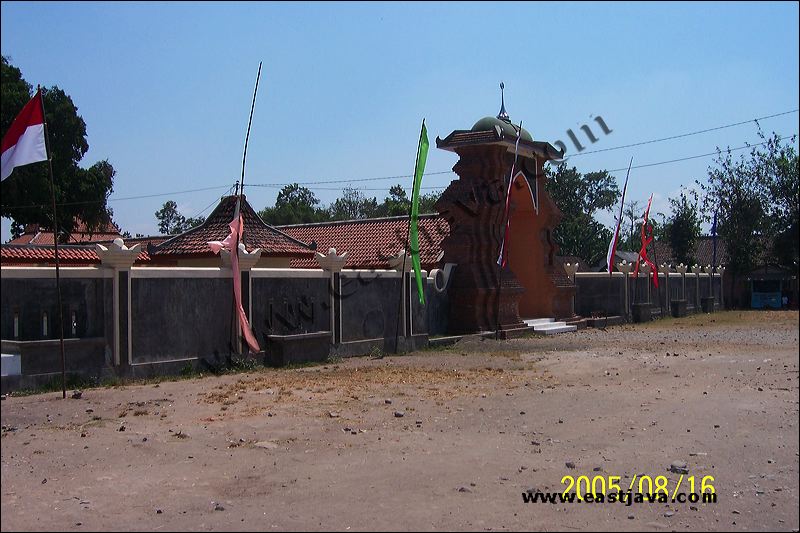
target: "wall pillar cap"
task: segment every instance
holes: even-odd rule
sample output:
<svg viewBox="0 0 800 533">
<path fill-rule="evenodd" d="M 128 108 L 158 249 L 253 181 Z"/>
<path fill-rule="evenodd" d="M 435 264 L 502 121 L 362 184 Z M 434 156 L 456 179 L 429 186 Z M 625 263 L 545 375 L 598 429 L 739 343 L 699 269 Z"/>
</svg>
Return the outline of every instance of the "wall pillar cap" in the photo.
<svg viewBox="0 0 800 533">
<path fill-rule="evenodd" d="M 319 252 L 315 252 L 315 258 L 322 269 L 331 272 L 340 272 L 345 265 L 348 252 L 344 252 L 338 256 L 335 248 L 329 248 L 328 254 L 323 254 Z"/>
<path fill-rule="evenodd" d="M 244 244 L 240 242 L 238 246 L 239 270 L 244 271 L 249 270 L 256 266 L 261 257 L 262 249 L 258 248 L 248 253 Z M 223 267 L 228 268 L 232 268 L 231 259 L 231 251 L 223 249 L 219 251 Z"/>
<path fill-rule="evenodd" d="M 700 266 L 696 264 L 692 266 L 692 273 L 696 274 L 694 275 L 699 275 L 702 271 L 702 267 L 700 267 Z"/>
<path fill-rule="evenodd" d="M 617 264 L 617 269 L 627 275 L 630 273 L 633 267 L 633 264 L 629 264 L 626 260 L 621 261 L 623 262 Z"/>
<path fill-rule="evenodd" d="M 671 271 L 671 265 L 667 264 L 663 264 L 658 267 L 658 272 L 660 273 L 669 274 Z"/>
<path fill-rule="evenodd" d="M 683 264 L 684 263 L 681 263 L 675 267 L 676 271 L 684 275 L 685 275 L 688 270 L 688 266 Z"/>
<path fill-rule="evenodd" d="M 124 243 L 123 238 L 117 238 L 107 247 L 101 244 L 96 244 L 97 253 L 101 260 L 102 266 L 117 269 L 130 269 L 140 254 L 140 243 L 128 248 Z"/>
<path fill-rule="evenodd" d="M 407 254 L 405 249 L 401 249 L 395 255 L 388 258 L 388 261 L 390 268 L 396 271 L 400 271 L 403 270 L 404 263 L 405 261 L 405 271 L 408 272 L 412 270 L 412 259 L 410 254 Z"/>
<path fill-rule="evenodd" d="M 564 268 L 568 275 L 574 277 L 579 268 L 579 263 L 577 262 L 573 264 L 569 263 L 564 263 Z"/>
</svg>

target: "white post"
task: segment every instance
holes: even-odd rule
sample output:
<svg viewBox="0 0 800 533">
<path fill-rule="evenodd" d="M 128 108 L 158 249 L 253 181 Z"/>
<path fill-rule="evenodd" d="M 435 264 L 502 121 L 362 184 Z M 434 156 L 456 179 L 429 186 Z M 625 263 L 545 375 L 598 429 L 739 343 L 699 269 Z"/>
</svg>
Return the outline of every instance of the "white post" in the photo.
<svg viewBox="0 0 800 533">
<path fill-rule="evenodd" d="M 131 268 L 140 253 L 139 243 L 128 249 L 122 238 L 116 238 L 108 247 L 98 244 L 96 245 L 97 253 L 101 260 L 102 266 L 113 270 L 113 309 L 114 335 L 113 358 L 114 366 L 122 365 L 121 355 L 120 296 L 120 291 L 125 290 L 127 306 L 126 312 L 127 320 L 124 325 L 127 339 L 126 347 L 128 365 L 132 364 L 132 352 L 131 281 Z M 125 287 L 120 287 L 119 279 L 121 271 L 126 273 L 127 283 Z"/>
<path fill-rule="evenodd" d="M 341 341 L 341 316 L 336 317 L 336 299 L 341 293 L 341 286 L 335 286 L 336 274 L 340 274 L 346 263 L 348 252 L 344 252 L 338 256 L 335 248 L 329 248 L 328 254 L 323 254 L 316 251 L 315 258 L 322 269 L 328 273 L 329 277 L 330 312 L 331 324 L 332 343 L 337 344 Z M 337 328 L 337 319 L 340 327 Z"/>
<path fill-rule="evenodd" d="M 697 309 L 700 305 L 700 275 L 702 272 L 702 268 L 698 264 L 692 265 L 692 273 L 694 273 L 696 277 L 696 291 L 695 308 Z"/>
<path fill-rule="evenodd" d="M 579 263 L 576 262 L 575 264 L 568 263 L 564 264 L 564 268 L 568 276 L 570 276 L 572 280 L 573 285 L 577 290 L 576 283 L 576 273 L 579 267 Z M 572 303 L 571 315 L 574 316 L 576 315 L 576 290 L 573 294 Z"/>
<path fill-rule="evenodd" d="M 682 278 L 682 300 L 686 300 L 685 284 L 686 274 L 688 267 L 682 263 L 681 263 L 676 267 L 676 271 L 681 274 Z"/>
<path fill-rule="evenodd" d="M 628 281 L 629 275 L 633 267 L 633 264 L 628 264 L 626 260 L 623 260 L 623 262 L 618 264 L 617 265 L 618 270 L 623 273 L 624 277 L 625 310 L 624 308 L 626 319 L 628 318 L 630 306 L 629 299 L 629 292 Z"/>
<path fill-rule="evenodd" d="M 724 284 L 723 275 L 726 267 L 720 264 L 717 268 L 717 272 L 720 278 L 720 309 L 724 311 Z"/>
</svg>

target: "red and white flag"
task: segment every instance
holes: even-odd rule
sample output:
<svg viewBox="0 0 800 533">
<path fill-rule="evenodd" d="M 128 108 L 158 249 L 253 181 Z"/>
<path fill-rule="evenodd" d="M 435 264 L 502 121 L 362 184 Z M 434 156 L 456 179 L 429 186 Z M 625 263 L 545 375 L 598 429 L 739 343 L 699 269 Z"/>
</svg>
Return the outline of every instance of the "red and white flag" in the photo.
<svg viewBox="0 0 800 533">
<path fill-rule="evenodd" d="M 44 131 L 44 119 L 41 98 L 41 89 L 36 94 L 23 108 L 14 120 L 2 140 L 2 152 L 0 181 L 4 180 L 11 175 L 14 168 L 32 163 L 47 160 L 47 155 Z"/>
</svg>

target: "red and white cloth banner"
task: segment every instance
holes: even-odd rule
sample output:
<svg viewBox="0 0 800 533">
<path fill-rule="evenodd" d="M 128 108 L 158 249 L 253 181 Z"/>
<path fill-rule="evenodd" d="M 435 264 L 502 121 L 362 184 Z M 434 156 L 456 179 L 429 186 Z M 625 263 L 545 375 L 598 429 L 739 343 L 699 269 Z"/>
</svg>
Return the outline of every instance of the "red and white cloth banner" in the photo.
<svg viewBox="0 0 800 533">
<path fill-rule="evenodd" d="M 515 144 L 514 160 L 512 164 L 508 185 L 506 193 L 504 210 L 503 214 L 504 222 L 504 231 L 497 262 L 498 266 L 503 268 L 507 265 L 508 247 L 507 243 L 510 231 L 510 219 L 509 215 L 510 201 L 510 197 L 512 190 L 512 186 L 516 177 L 514 172 L 517 160 L 519 143 L 522 129 L 522 123 L 521 121 L 517 134 L 517 138 Z"/>
<path fill-rule="evenodd" d="M 4 180 L 11 175 L 14 168 L 32 163 L 47 160 L 47 155 L 44 131 L 44 122 L 40 89 L 36 94 L 23 108 L 14 120 L 2 140 L 2 151 L 0 181 Z"/>
<path fill-rule="evenodd" d="M 644 216 L 643 223 L 641 229 L 641 236 L 642 246 L 633 272 L 635 280 L 638 276 L 639 268 L 642 261 L 650 267 L 652 273 L 654 286 L 658 288 L 658 274 L 656 266 L 647 256 L 647 247 L 654 239 L 652 225 L 648 225 L 649 219 L 649 213 L 653 197 L 651 193 Z"/>
<path fill-rule="evenodd" d="M 252 352 L 259 352 L 260 348 L 250 326 L 242 305 L 241 290 L 241 278 L 239 268 L 238 247 L 243 231 L 243 217 L 240 215 L 229 224 L 231 232 L 223 241 L 210 241 L 208 243 L 214 253 L 218 253 L 223 249 L 230 251 L 233 276 L 233 282 L 235 301 L 237 312 L 242 333 L 247 344 Z"/>
</svg>

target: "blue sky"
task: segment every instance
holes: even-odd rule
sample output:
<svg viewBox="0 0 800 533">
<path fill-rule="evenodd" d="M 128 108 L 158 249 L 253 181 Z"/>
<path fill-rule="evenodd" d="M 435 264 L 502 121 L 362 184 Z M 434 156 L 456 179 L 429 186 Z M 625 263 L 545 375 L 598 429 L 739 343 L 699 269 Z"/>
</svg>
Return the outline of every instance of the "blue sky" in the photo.
<svg viewBox="0 0 800 533">
<path fill-rule="evenodd" d="M 569 156 L 578 152 L 565 133 L 571 127 L 589 152 L 733 123 L 798 109 L 798 3 L 736 3 L 241 3 L 1 2 L 0 46 L 29 83 L 60 87 L 70 94 L 87 124 L 89 148 L 82 166 L 107 158 L 118 171 L 110 204 L 122 229 L 134 233 L 157 234 L 155 213 L 167 199 L 174 199 L 185 216 L 208 214 L 222 194 L 239 178 L 245 133 L 258 63 L 264 61 L 248 152 L 246 183 L 251 185 L 408 175 L 412 174 L 420 123 L 425 116 L 431 142 L 499 111 L 499 81 L 506 83 L 506 107 L 513 121 L 521 121 L 537 140 L 566 142 Z M 632 155 L 636 165 L 687 157 L 758 141 L 755 126 L 748 124 L 680 139 L 574 157 L 570 161 L 582 171 L 625 168 Z M 644 203 L 655 192 L 653 212 L 667 211 L 666 198 L 705 175 L 713 157 L 632 170 L 628 198 Z M 762 121 L 763 129 L 789 135 L 799 132 L 797 112 Z M 274 203 L 279 187 L 246 187 L 247 198 L 257 210 Z M 352 183 L 381 200 L 391 185 L 400 182 L 410 191 L 411 178 Z M 449 171 L 457 155 L 431 148 L 427 172 Z M 325 205 L 336 198 L 345 184 L 309 185 Z M 426 175 L 422 186 L 445 188 L 455 174 Z M 592 145 L 579 128 L 589 123 L 599 140 Z M 612 132 L 605 136 L 592 118 L 601 115 Z M 9 239 L 10 220 L 2 219 L 2 241 Z M 214 187 L 218 188 L 181 194 L 164 193 Z M 625 172 L 614 172 L 621 186 Z M 164 195 L 132 200 L 126 198 L 144 195 Z"/>
</svg>

